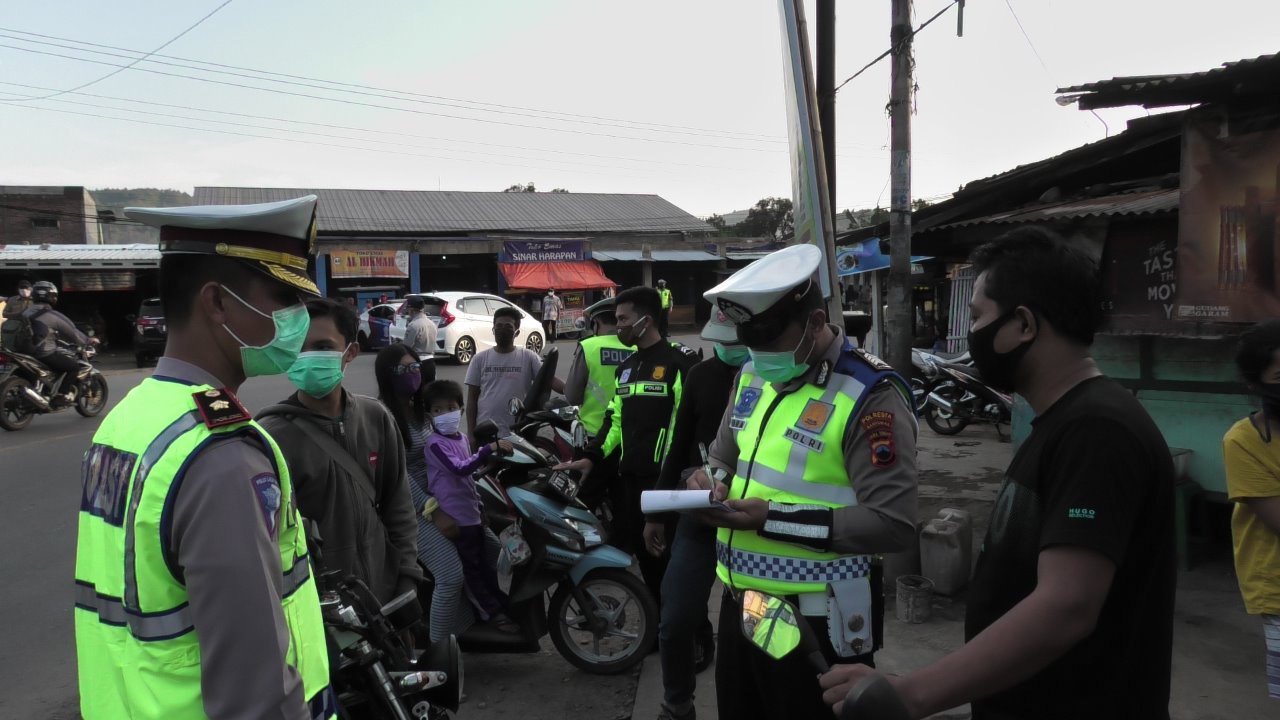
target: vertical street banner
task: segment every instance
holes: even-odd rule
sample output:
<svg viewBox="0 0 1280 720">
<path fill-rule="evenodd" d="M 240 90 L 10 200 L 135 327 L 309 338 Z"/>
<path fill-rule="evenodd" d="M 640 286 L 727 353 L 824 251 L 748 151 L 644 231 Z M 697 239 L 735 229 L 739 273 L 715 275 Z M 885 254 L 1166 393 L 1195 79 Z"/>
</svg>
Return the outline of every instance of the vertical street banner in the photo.
<svg viewBox="0 0 1280 720">
<path fill-rule="evenodd" d="M 792 180 L 792 191 L 795 242 L 813 244 L 823 252 L 823 261 L 820 272 L 821 288 L 825 297 L 831 298 L 835 262 L 831 256 L 834 240 L 821 134 L 818 121 L 817 100 L 802 0 L 779 0 L 784 62 L 784 73 Z"/>
<path fill-rule="evenodd" d="M 1189 115 L 1184 131 L 1181 176 L 1181 192 L 1176 264 L 1176 319 L 1187 321 L 1256 322 L 1280 316 L 1280 254 L 1276 253 L 1276 242 L 1280 235 L 1280 129 L 1229 135 L 1229 122 L 1216 113 L 1202 112 Z"/>
<path fill-rule="evenodd" d="M 330 252 L 331 278 L 409 278 L 409 252 L 393 250 L 336 250 Z"/>
</svg>

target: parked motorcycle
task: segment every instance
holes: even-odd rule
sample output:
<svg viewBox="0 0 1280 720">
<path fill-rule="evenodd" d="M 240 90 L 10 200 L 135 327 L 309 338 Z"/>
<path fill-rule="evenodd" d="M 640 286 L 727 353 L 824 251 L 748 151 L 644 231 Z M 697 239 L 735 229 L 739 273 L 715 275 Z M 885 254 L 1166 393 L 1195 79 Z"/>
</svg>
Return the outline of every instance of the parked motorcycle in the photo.
<svg viewBox="0 0 1280 720">
<path fill-rule="evenodd" d="M 803 654 L 815 672 L 821 674 L 828 672 L 830 668 L 819 647 L 814 631 L 790 602 L 752 589 L 742 592 L 741 629 L 749 642 L 772 658 L 779 659 L 798 653 Z M 839 716 L 840 720 L 909 720 L 910 715 L 897 692 L 883 675 L 872 674 L 855 684 L 846 695 Z"/>
<path fill-rule="evenodd" d="M 410 590 L 383 606 L 362 581 L 336 571 L 320 572 L 317 578 L 321 610 L 329 647 L 331 684 L 342 711 L 341 717 L 362 720 L 445 720 L 458 709 L 463 691 L 463 672 L 459 648 L 455 638 L 431 644 L 422 652 L 415 652 L 405 643 L 405 631 L 419 623 L 423 617 L 415 591 Z M 323 568 L 323 562 L 314 523 L 306 520 L 311 558 L 316 568 Z"/>
<path fill-rule="evenodd" d="M 658 607 L 641 580 L 629 571 L 631 556 L 608 544 L 603 523 L 577 498 L 580 482 L 568 472 L 552 470 L 558 459 L 514 433 L 504 437 L 513 446 L 510 454 L 494 456 L 476 476 L 490 527 L 500 535 L 502 548 L 498 565 L 501 583 L 509 587 L 509 614 L 521 627 L 521 633 L 499 633 L 482 626 L 474 627 L 458 639 L 464 649 L 494 652 L 537 652 L 541 637 L 548 634 L 558 651 L 573 665 L 593 674 L 619 674 L 637 667 L 657 638 Z M 476 427 L 477 443 L 491 442 L 498 437 L 497 427 L 488 421 Z M 547 602 L 545 594 L 555 588 Z"/>
<path fill-rule="evenodd" d="M 955 435 L 972 424 L 993 424 L 1002 438 L 1007 437 L 1007 429 L 1011 422 L 1013 396 L 994 389 L 984 383 L 975 367 L 953 363 L 938 363 L 939 380 L 928 392 L 925 420 L 934 431 L 942 435 Z"/>
<path fill-rule="evenodd" d="M 71 386 L 72 402 L 64 403 L 57 395 L 57 388 L 61 385 L 64 375 L 47 367 L 35 357 L 5 349 L 0 351 L 0 426 L 9 431 L 17 431 L 26 427 L 36 415 L 54 413 L 73 408 L 83 417 L 94 417 L 102 412 L 108 400 L 108 387 L 104 377 L 90 362 L 96 353 L 92 346 L 74 347 L 80 365 L 75 372 L 76 382 Z"/>
</svg>

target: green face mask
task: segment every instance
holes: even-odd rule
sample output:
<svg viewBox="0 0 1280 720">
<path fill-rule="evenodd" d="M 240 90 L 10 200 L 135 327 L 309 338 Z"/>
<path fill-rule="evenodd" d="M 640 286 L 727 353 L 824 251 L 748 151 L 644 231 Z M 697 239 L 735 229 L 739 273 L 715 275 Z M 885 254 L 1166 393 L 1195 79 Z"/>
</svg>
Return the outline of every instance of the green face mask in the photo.
<svg viewBox="0 0 1280 720">
<path fill-rule="evenodd" d="M 316 399 L 328 396 L 342 381 L 344 376 L 343 365 L 344 351 L 313 351 L 300 353 L 295 362 L 288 371 L 288 378 L 299 390 Z"/>
<path fill-rule="evenodd" d="M 716 343 L 714 346 L 714 350 L 717 357 L 726 364 L 735 367 L 740 367 L 746 362 L 749 357 L 749 351 L 745 346 L 739 345 L 726 346 Z"/>
<path fill-rule="evenodd" d="M 274 312 L 269 315 L 252 306 L 224 285 L 224 290 L 247 308 L 262 316 L 272 318 L 276 334 L 268 344 L 260 346 L 249 346 L 225 324 L 221 325 L 241 346 L 242 367 L 246 377 L 284 374 L 295 362 L 308 333 L 310 320 L 305 304 L 300 303 Z"/>
</svg>

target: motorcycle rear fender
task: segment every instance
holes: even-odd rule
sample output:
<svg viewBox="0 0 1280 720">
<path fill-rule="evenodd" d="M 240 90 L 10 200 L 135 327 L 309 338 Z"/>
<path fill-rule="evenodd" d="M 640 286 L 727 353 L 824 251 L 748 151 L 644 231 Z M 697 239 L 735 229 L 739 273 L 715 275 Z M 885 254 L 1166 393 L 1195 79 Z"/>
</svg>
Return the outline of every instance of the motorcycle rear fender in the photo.
<svg viewBox="0 0 1280 720">
<path fill-rule="evenodd" d="M 588 573 L 599 568 L 613 568 L 628 569 L 631 564 L 631 556 L 612 546 L 602 545 L 587 550 L 569 572 L 570 577 L 575 585 L 579 585 Z"/>
</svg>

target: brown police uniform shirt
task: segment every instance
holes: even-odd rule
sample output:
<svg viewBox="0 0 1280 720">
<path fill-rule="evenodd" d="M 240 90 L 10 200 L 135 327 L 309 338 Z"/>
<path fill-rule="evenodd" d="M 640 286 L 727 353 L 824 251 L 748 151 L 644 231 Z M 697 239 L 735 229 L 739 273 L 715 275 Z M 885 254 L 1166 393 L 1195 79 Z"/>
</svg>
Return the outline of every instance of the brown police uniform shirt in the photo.
<svg viewBox="0 0 1280 720">
<path fill-rule="evenodd" d="M 262 444 L 247 437 L 213 443 L 197 455 L 186 472 L 175 501 L 173 530 L 168 540 L 183 571 L 201 653 L 202 692 L 205 713 L 213 718 L 308 720 L 310 716 L 300 675 L 285 660 L 291 637 L 281 609 L 283 581 L 279 547 L 253 481 L 277 473 Z M 170 358 L 160 358 L 154 373 L 187 382 L 221 387 L 222 383 L 199 367 Z"/>
<path fill-rule="evenodd" d="M 831 551 L 842 554 L 868 554 L 896 552 L 906 549 L 914 539 L 918 514 L 916 450 L 917 428 L 913 412 L 906 400 L 887 380 L 875 386 L 857 410 L 858 417 L 848 423 L 842 447 L 846 471 L 859 505 L 834 509 Z M 730 424 L 733 403 L 731 394 L 730 404 L 725 408 L 715 441 L 708 450 L 712 464 L 733 473 L 738 461 L 738 444 Z M 817 380 L 825 365 L 829 373 L 838 363 L 845 340 L 844 332 L 835 325 L 829 325 L 836 336 L 815 363 L 798 379 L 774 386 L 781 392 L 792 391 Z M 891 449 L 892 459 L 884 452 Z"/>
</svg>

